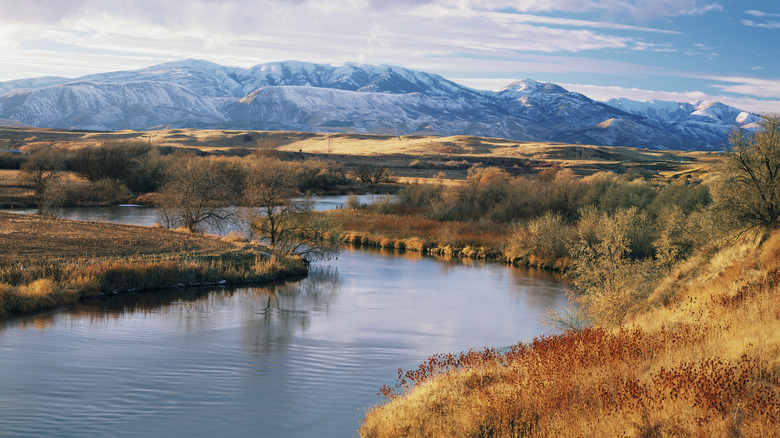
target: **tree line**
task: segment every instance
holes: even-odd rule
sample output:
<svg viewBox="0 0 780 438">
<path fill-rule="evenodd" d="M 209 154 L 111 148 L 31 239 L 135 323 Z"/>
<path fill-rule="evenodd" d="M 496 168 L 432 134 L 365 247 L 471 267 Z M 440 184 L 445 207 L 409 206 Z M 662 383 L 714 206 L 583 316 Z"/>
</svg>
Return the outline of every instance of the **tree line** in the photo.
<svg viewBox="0 0 780 438">
<path fill-rule="evenodd" d="M 20 165 L 28 185 L 32 188 L 39 214 L 46 216 L 56 216 L 62 204 L 114 204 L 128 200 L 160 207 L 159 223 L 166 228 L 179 228 L 194 232 L 219 229 L 240 222 L 248 225 L 254 236 L 277 249 L 311 258 L 327 256 L 335 250 L 332 233 L 325 233 L 335 226 L 312 214 L 310 203 L 302 195 L 310 191 L 328 191 L 355 178 L 342 164 L 320 159 L 286 160 L 278 154 L 262 152 L 243 157 L 203 156 L 193 153 L 163 153 L 160 149 L 141 143 L 114 142 L 70 151 L 47 147 L 30 154 Z"/>
</svg>

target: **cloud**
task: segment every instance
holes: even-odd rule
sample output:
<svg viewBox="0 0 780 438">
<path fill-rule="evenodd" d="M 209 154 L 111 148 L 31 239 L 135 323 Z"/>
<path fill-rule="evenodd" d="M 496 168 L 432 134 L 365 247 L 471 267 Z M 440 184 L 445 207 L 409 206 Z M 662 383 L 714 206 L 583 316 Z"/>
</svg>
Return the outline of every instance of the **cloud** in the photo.
<svg viewBox="0 0 780 438">
<path fill-rule="evenodd" d="M 586 12 L 597 13 L 611 17 L 621 17 L 636 21 L 643 21 L 688 15 L 702 15 L 712 11 L 722 11 L 723 7 L 719 3 L 703 0 L 560 0 L 556 1 L 542 0 L 453 0 L 444 3 L 466 5 L 470 7 L 497 10 L 507 8 L 511 8 L 521 12 L 566 12 L 581 13 Z"/>
<path fill-rule="evenodd" d="M 765 98 L 776 98 L 780 99 L 780 79 L 772 79 L 741 76 L 710 76 L 705 79 L 720 82 L 722 83 L 713 85 L 715 87 L 729 93 L 741 94 Z"/>
<path fill-rule="evenodd" d="M 744 19 L 739 22 L 745 26 L 752 27 L 768 29 L 772 30 L 776 29 L 780 29 L 780 21 L 776 21 L 756 22 L 748 19 Z"/>
<path fill-rule="evenodd" d="M 146 55 L 155 58 L 208 58 L 220 62 L 230 59 L 254 59 L 255 63 L 274 60 L 270 55 L 313 61 L 356 61 L 374 63 L 398 63 L 397 59 L 408 54 L 420 56 L 451 56 L 461 53 L 477 56 L 531 52 L 546 53 L 625 49 L 635 46 L 635 38 L 602 31 L 602 29 L 644 32 L 669 32 L 662 30 L 611 23 L 506 13 L 462 7 L 449 0 L 433 0 L 421 3 L 404 0 L 382 3 L 370 0 L 346 0 L 329 2 L 265 0 L 210 0 L 182 1 L 137 0 L 130 2 L 110 2 L 98 0 L 75 0 L 64 2 L 45 0 L 29 0 L 10 16 L 0 15 L 5 47 L 53 47 L 51 55 L 59 58 L 89 51 Z M 394 8 L 394 13 L 387 13 L 386 8 Z"/>
<path fill-rule="evenodd" d="M 766 13 L 761 11 L 753 10 L 748 10 L 744 12 L 747 14 L 756 17 L 780 17 L 780 14 L 774 13 Z"/>
<path fill-rule="evenodd" d="M 751 16 L 764 21 L 755 21 L 751 19 L 743 19 L 739 22 L 745 26 L 772 30 L 776 29 L 780 29 L 780 21 L 776 20 L 772 20 L 772 18 L 780 18 L 780 14 L 774 13 L 768 13 L 756 10 L 748 10 L 744 13 Z"/>
</svg>

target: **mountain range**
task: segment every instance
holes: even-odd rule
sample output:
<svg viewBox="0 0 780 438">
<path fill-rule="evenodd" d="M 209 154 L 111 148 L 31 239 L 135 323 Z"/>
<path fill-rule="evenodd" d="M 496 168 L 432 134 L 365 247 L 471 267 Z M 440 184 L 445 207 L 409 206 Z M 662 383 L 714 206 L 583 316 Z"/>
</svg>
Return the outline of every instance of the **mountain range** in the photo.
<svg viewBox="0 0 780 438">
<path fill-rule="evenodd" d="M 689 103 L 619 99 L 600 102 L 552 83 L 542 83 L 529 79 L 519 80 L 498 91 L 482 91 L 463 86 L 435 74 L 398 67 L 348 64 L 330 65 L 291 61 L 262 64 L 247 68 L 226 67 L 200 59 L 165 63 L 139 70 L 95 74 L 79 78 L 49 77 L 0 82 L 0 124 L 83 130 L 147 130 L 169 128 L 241 129 L 365 133 L 400 135 L 469 135 L 507 138 L 516 140 L 627 146 L 657 149 L 721 149 L 732 128 L 755 129 L 759 116 L 713 101 Z"/>
</svg>

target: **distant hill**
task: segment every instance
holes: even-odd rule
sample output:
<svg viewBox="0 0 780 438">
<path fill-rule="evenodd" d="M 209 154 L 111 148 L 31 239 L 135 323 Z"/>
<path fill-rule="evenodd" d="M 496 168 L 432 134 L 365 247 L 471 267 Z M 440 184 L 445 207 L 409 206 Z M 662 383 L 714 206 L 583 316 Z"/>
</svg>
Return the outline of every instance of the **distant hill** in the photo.
<svg viewBox="0 0 780 438">
<path fill-rule="evenodd" d="M 520 140 L 627 146 L 656 149 L 718 149 L 722 147 L 729 131 L 735 127 L 753 128 L 759 116 L 716 102 L 683 103 L 655 101 L 639 102 L 622 99 L 600 102 L 550 83 L 541 83 L 528 79 L 519 80 L 496 92 L 471 89 L 434 74 L 392 66 L 328 65 L 292 61 L 262 64 L 248 68 L 233 68 L 199 60 L 187 60 L 162 64 L 139 70 L 90 75 L 75 79 L 52 77 L 0 82 L 0 124 L 49 128 L 101 130 L 189 128 L 275 130 L 403 135 L 469 135 Z"/>
</svg>

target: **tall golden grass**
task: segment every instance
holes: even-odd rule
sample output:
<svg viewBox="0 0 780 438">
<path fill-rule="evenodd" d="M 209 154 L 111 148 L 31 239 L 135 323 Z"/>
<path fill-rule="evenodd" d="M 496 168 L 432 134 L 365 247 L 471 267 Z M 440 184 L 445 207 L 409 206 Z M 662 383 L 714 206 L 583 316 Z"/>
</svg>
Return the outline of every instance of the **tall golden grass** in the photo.
<svg viewBox="0 0 780 438">
<path fill-rule="evenodd" d="M 505 226 L 492 222 L 484 221 L 480 222 L 450 221 L 446 222 L 420 217 L 372 213 L 358 210 L 339 210 L 327 214 L 336 214 L 343 230 L 342 239 L 345 243 L 357 246 L 403 250 L 448 257 L 459 257 L 506 262 L 511 261 L 504 254 L 504 244 L 508 239 L 508 231 Z"/>
<path fill-rule="evenodd" d="M 210 256 L 179 254 L 175 256 L 147 256 L 113 257 L 70 260 L 44 259 L 35 260 L 17 259 L 0 259 L 0 315 L 11 313 L 25 313 L 76 302 L 80 299 L 96 295 L 191 286 L 260 283 L 303 275 L 307 272 L 301 260 L 283 255 L 270 256 L 248 251 L 237 251 Z"/>
<path fill-rule="evenodd" d="M 762 244 L 757 240 L 742 241 L 711 256 L 701 255 L 675 270 L 647 301 L 645 310 L 618 329 L 591 328 L 543 338 L 515 346 L 503 353 L 490 349 L 453 355 L 436 355 L 416 369 L 400 372 L 395 386 L 380 389 L 388 400 L 368 411 L 359 430 L 362 437 L 494 436 L 509 437 L 629 436 L 650 437 L 675 436 L 780 436 L 780 238 L 779 231 Z"/>
</svg>

